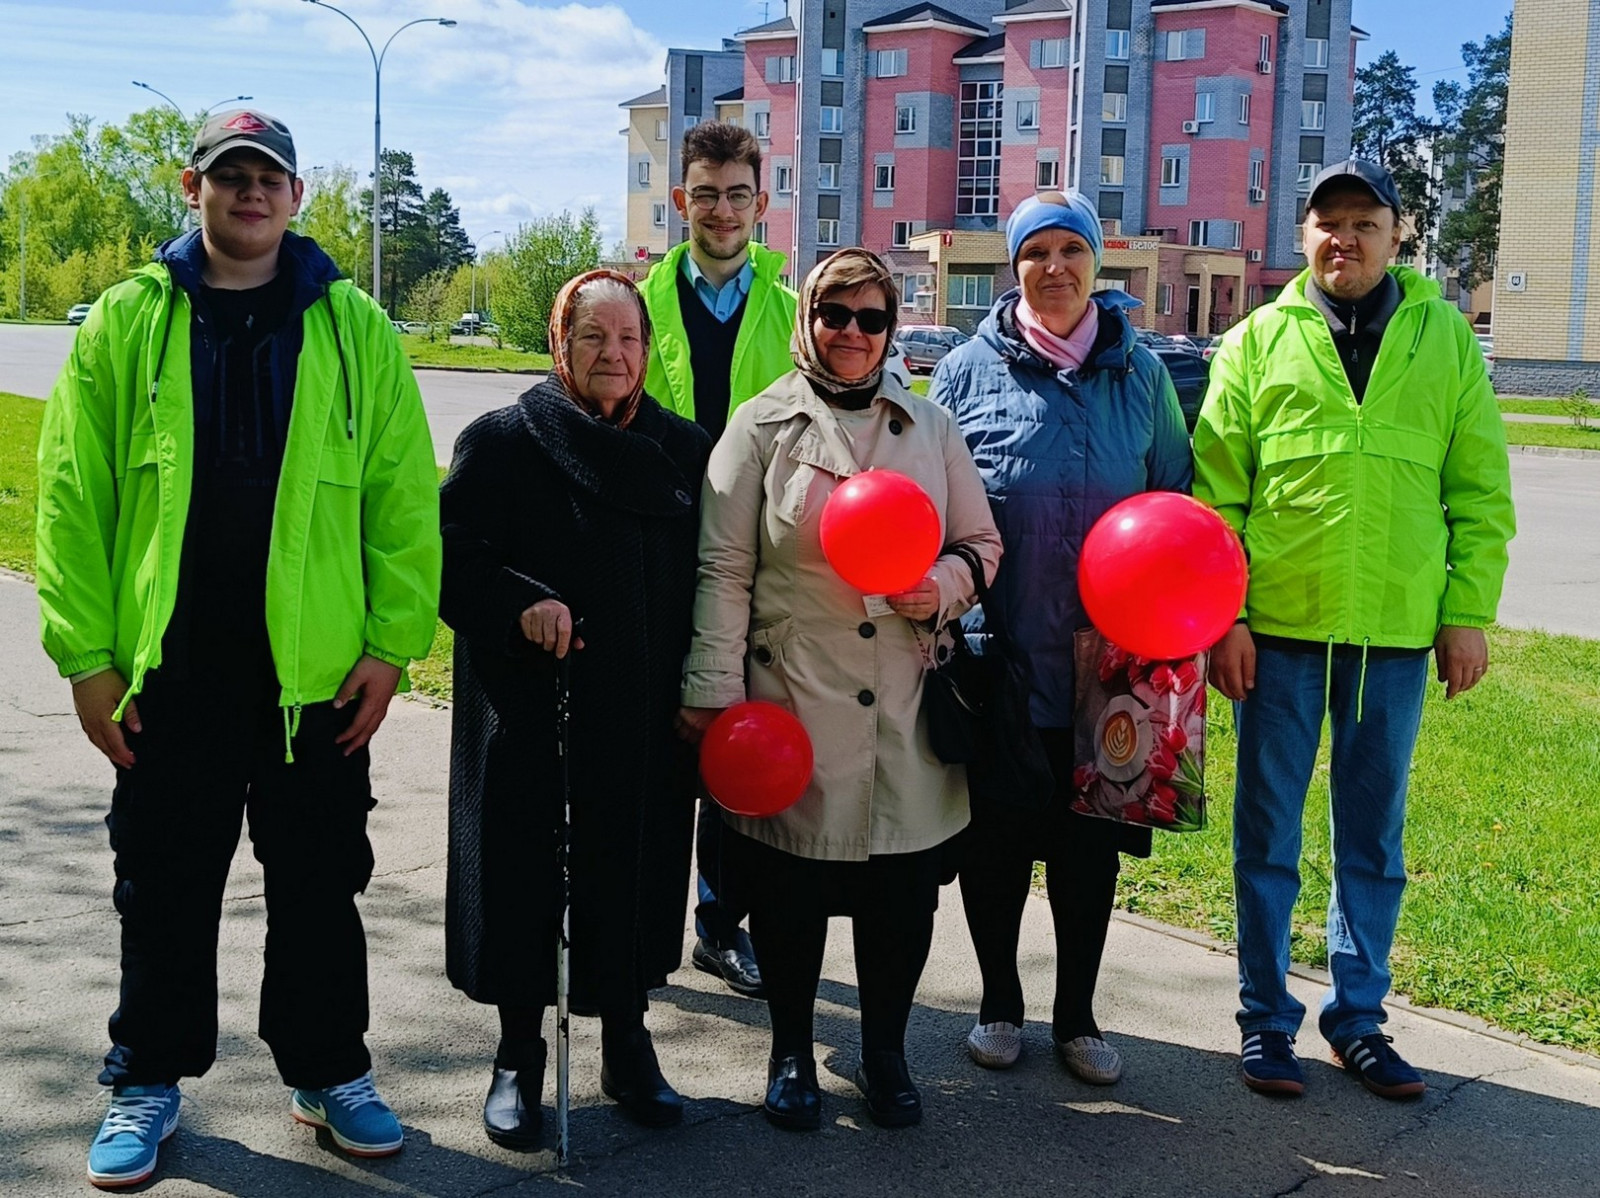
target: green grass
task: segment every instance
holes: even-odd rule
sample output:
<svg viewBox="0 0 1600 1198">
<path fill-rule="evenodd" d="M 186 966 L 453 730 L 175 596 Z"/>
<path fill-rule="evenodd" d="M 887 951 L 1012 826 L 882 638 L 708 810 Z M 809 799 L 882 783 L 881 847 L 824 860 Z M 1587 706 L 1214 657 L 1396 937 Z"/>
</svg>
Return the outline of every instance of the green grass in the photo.
<svg viewBox="0 0 1600 1198">
<path fill-rule="evenodd" d="M 1600 699 L 1591 682 L 1600 672 L 1600 642 L 1494 628 L 1491 633 L 1492 672 L 1476 690 L 1445 705 L 1440 687 L 1431 685 L 1411 781 L 1406 842 L 1410 878 L 1393 955 L 1395 988 L 1419 1002 L 1467 1012 L 1538 1040 L 1600 1054 L 1600 917 L 1593 896 L 1600 891 L 1600 853 L 1595 852 L 1591 796 L 1600 776 Z M 1118 903 L 1130 911 L 1232 940 L 1231 811 L 1234 744 L 1229 706 L 1213 692 L 1208 743 L 1210 826 L 1198 835 L 1159 835 L 1153 859 L 1124 863 Z M 1325 743 L 1306 807 L 1303 890 L 1293 918 L 1292 951 L 1295 960 L 1326 965 L 1325 914 L 1329 890 L 1327 754 Z"/>
<path fill-rule="evenodd" d="M 34 527 L 37 486 L 36 449 L 45 405 L 38 400 L 0 392 L 0 567 L 31 574 L 34 567 L 35 531 Z"/>
<path fill-rule="evenodd" d="M 1508 421 L 1503 421 L 1509 445 L 1529 445 L 1600 450 L 1600 426 L 1583 429 L 1570 424 L 1548 424 Z"/>
<path fill-rule="evenodd" d="M 1502 398 L 1498 400 L 1499 410 L 1503 413 L 1551 416 L 1564 416 L 1561 406 L 1561 401 L 1556 399 L 1517 398 Z"/>
<path fill-rule="evenodd" d="M 448 367 L 517 372 L 545 372 L 551 368 L 551 358 L 548 354 L 526 353 L 511 349 L 498 349 L 491 346 L 454 343 L 443 337 L 430 342 L 426 337 L 418 335 L 402 335 L 400 339 L 413 366 L 426 367 Z"/>
</svg>

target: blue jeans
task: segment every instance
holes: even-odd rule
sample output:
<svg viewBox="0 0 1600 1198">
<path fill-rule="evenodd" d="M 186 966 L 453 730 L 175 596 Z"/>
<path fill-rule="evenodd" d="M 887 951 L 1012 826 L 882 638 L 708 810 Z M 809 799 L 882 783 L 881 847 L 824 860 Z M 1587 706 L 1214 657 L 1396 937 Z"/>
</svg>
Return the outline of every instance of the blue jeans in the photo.
<svg viewBox="0 0 1600 1198">
<path fill-rule="evenodd" d="M 1326 924 L 1331 985 L 1318 1019 L 1321 1033 L 1337 1050 L 1386 1021 L 1382 1003 L 1390 987 L 1389 955 L 1406 880 L 1402 843 L 1408 773 L 1419 726 L 1428 667 L 1427 653 L 1380 653 L 1363 664 L 1360 646 L 1336 646 L 1329 680 L 1327 648 L 1276 648 L 1257 642 L 1256 688 L 1235 708 L 1238 754 L 1234 820 L 1234 862 L 1242 1030 L 1298 1033 L 1306 1008 L 1287 990 L 1291 913 L 1299 893 L 1302 816 L 1326 713 L 1332 722 L 1331 807 L 1333 882 Z"/>
</svg>

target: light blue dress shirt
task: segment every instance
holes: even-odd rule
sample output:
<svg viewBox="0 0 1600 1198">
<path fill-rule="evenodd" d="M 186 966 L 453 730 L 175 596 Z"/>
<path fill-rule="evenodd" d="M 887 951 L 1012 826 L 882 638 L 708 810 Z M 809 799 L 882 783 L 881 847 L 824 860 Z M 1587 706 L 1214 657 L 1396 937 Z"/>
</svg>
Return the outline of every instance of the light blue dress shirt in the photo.
<svg viewBox="0 0 1600 1198">
<path fill-rule="evenodd" d="M 748 257 L 737 274 L 727 281 L 720 289 L 714 286 L 701 270 L 691 254 L 686 252 L 683 256 L 683 273 L 691 283 L 696 294 L 718 322 L 726 323 L 738 309 L 753 284 L 753 267 Z"/>
</svg>

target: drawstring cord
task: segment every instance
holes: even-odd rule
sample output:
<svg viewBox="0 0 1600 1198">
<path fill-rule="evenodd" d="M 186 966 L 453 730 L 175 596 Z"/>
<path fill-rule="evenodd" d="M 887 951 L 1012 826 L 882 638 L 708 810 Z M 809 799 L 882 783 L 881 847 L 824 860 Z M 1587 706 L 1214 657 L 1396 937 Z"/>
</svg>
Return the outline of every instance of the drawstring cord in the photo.
<svg viewBox="0 0 1600 1198">
<path fill-rule="evenodd" d="M 340 376 L 346 403 L 347 421 L 347 439 L 354 440 L 353 402 L 348 371 L 338 327 L 331 299 L 331 289 L 325 284 L 322 297 L 327 308 L 334 341 L 340 364 Z"/>
<path fill-rule="evenodd" d="M 1361 723 L 1363 718 L 1365 681 L 1367 673 L 1368 651 L 1370 644 L 1370 638 L 1364 638 L 1363 642 L 1361 666 L 1358 686 L 1357 707 L 1357 724 Z"/>
<path fill-rule="evenodd" d="M 292 740 L 298 734 L 301 718 L 302 706 L 297 703 L 291 708 L 286 706 L 282 708 L 285 733 L 285 764 L 293 764 L 295 759 L 292 750 Z"/>
</svg>

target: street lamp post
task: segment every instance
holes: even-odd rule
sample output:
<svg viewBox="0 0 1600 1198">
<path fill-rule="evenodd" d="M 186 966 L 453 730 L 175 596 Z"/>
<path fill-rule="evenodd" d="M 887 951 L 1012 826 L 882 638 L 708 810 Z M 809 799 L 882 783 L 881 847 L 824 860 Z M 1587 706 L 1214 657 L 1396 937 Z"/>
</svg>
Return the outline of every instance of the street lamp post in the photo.
<svg viewBox="0 0 1600 1198">
<path fill-rule="evenodd" d="M 478 309 L 476 299 L 476 276 L 481 242 L 472 244 L 473 254 L 471 280 L 471 310 L 477 313 Z M 486 273 L 485 290 L 485 309 L 488 309 L 488 277 Z M 484 235 L 484 240 L 491 236 L 500 235 L 502 230 L 495 229 Z"/>
<path fill-rule="evenodd" d="M 134 80 L 132 84 L 157 96 L 176 112 L 186 122 L 190 119 L 179 105 L 164 93 L 145 82 Z M 220 100 L 202 111 L 208 117 L 212 110 L 224 104 L 252 100 L 254 96 L 240 95 Z M 183 220 L 183 228 L 192 228 L 193 212 L 185 206 Z"/>
<path fill-rule="evenodd" d="M 372 234 L 373 246 L 372 297 L 381 304 L 381 67 L 389 46 L 402 30 L 418 24 L 436 24 L 448 28 L 453 27 L 458 23 L 452 18 L 419 18 L 403 24 L 393 31 L 380 52 L 376 49 L 360 23 L 342 10 L 321 0 L 304 1 L 334 12 L 343 17 L 357 29 L 367 46 L 373 62 L 375 74 L 374 105 L 374 160 L 372 194 Z"/>
</svg>

